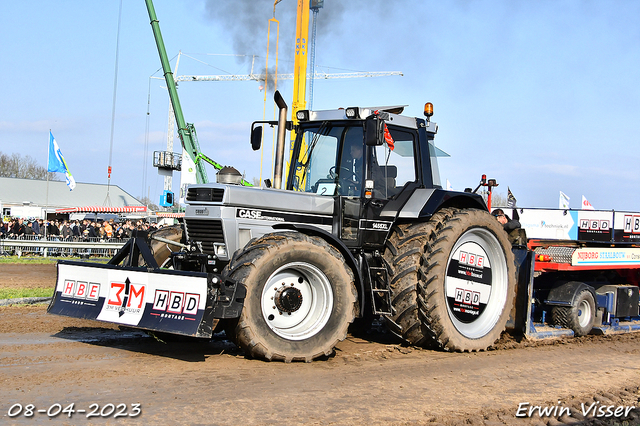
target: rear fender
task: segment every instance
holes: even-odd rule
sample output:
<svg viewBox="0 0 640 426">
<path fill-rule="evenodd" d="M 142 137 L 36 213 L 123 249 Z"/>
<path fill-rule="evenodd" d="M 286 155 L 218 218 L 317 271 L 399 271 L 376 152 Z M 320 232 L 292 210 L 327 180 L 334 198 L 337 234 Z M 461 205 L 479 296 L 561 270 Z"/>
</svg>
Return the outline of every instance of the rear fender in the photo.
<svg viewBox="0 0 640 426">
<path fill-rule="evenodd" d="M 425 203 L 419 214 L 419 217 L 429 217 L 443 208 L 450 207 L 460 208 L 463 209 L 472 208 L 484 210 L 488 210 L 481 196 L 477 194 L 465 192 L 450 191 L 441 189 L 436 189 Z"/>
<path fill-rule="evenodd" d="M 597 300 L 594 288 L 591 286 L 582 282 L 576 281 L 569 281 L 552 288 L 544 303 L 548 305 L 559 306 L 575 306 L 577 295 L 586 289 L 592 293 L 594 300 Z"/>
</svg>

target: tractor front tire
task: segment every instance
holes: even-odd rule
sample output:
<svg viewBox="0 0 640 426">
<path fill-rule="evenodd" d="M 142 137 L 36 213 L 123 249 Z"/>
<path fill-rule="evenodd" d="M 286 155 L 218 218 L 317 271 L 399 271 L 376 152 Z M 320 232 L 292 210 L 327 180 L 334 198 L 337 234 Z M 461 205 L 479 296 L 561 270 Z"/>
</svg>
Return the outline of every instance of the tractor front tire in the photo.
<svg viewBox="0 0 640 426">
<path fill-rule="evenodd" d="M 514 258 L 507 235 L 500 223 L 486 211 L 473 209 L 443 209 L 430 219 L 433 229 L 426 243 L 421 262 L 421 281 L 418 286 L 417 296 L 422 323 L 438 346 L 447 351 L 476 351 L 485 350 L 494 343 L 505 329 L 515 299 L 516 273 Z"/>
<path fill-rule="evenodd" d="M 231 339 L 242 348 L 247 356 L 266 360 L 299 361 L 310 362 L 318 357 L 331 355 L 336 344 L 345 338 L 349 324 L 354 320 L 356 311 L 356 292 L 353 273 L 347 266 L 340 252 L 321 238 L 291 231 L 268 234 L 250 241 L 242 251 L 236 253 L 223 272 L 223 276 L 229 277 L 245 285 L 247 290 L 242 313 L 233 330 L 226 330 L 232 335 Z"/>
</svg>

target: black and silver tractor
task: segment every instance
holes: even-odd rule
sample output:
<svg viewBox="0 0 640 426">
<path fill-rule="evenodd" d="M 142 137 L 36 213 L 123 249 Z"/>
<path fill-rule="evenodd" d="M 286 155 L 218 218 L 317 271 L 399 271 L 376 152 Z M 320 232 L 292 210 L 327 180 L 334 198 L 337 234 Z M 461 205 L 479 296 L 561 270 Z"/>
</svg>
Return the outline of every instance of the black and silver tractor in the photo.
<svg viewBox="0 0 640 426">
<path fill-rule="evenodd" d="M 261 147 L 262 125 L 279 126 L 273 181 L 259 188 L 233 184 L 233 175 L 219 174 L 217 183 L 190 185 L 187 191 L 183 233 L 174 231 L 170 239 L 152 234 L 149 252 L 141 242 L 130 244 L 130 254 L 122 255 L 111 264 L 127 263 L 132 272 L 146 263 L 145 273 L 174 277 L 159 288 L 151 288 L 151 277 L 145 311 L 140 315 L 145 325 L 129 321 L 128 325 L 160 331 L 207 336 L 218 326 L 250 356 L 271 360 L 311 360 L 332 353 L 337 342 L 345 338 L 351 322 L 383 318 L 391 331 L 410 345 L 434 345 L 449 351 L 482 351 L 494 343 L 505 329 L 515 297 L 516 271 L 511 245 L 500 223 L 490 215 L 482 198 L 475 193 L 444 190 L 440 184 L 437 160 L 439 149 L 433 144 L 438 125 L 431 121 L 432 104 L 425 105 L 425 119 L 400 115 L 404 107 L 350 108 L 322 111 L 297 111 L 297 124 L 286 120 L 286 105 L 276 91 L 280 115 L 279 122 L 255 122 L 252 126 L 252 148 Z M 184 319 L 182 314 L 168 314 L 175 293 L 180 293 L 181 276 L 202 277 L 201 306 L 197 333 L 167 325 Z M 295 132 L 290 164 L 283 173 L 286 130 Z M 129 312 L 115 305 L 124 301 L 106 294 L 118 312 Z M 153 323 L 152 312 L 159 318 L 162 311 L 164 323 Z M 180 248 L 169 243 L 181 239 Z"/>
<path fill-rule="evenodd" d="M 202 251 L 216 257 L 220 266 L 225 265 L 222 275 L 243 284 L 247 291 L 241 315 L 227 330 L 238 344 L 253 357 L 309 360 L 332 352 L 334 345 L 346 336 L 348 325 L 355 319 L 382 315 L 391 331 L 409 343 L 419 345 L 433 342 L 447 350 L 483 350 L 495 342 L 505 327 L 515 292 L 515 268 L 510 244 L 500 224 L 490 216 L 480 195 L 444 190 L 440 184 L 434 140 L 438 125 L 430 121 L 433 106 L 426 104 L 426 119 L 401 116 L 402 107 L 350 108 L 325 111 L 298 111 L 298 125 L 281 121 L 273 188 L 252 188 L 236 185 L 204 184 L 189 187 L 185 221 L 186 239 L 201 243 Z M 291 150 L 293 158 L 285 176 L 281 173 L 284 128 L 294 129 L 296 137 Z M 260 147 L 261 127 L 252 125 L 254 150 Z M 286 112 L 283 100 L 278 99 L 278 104 Z"/>
</svg>

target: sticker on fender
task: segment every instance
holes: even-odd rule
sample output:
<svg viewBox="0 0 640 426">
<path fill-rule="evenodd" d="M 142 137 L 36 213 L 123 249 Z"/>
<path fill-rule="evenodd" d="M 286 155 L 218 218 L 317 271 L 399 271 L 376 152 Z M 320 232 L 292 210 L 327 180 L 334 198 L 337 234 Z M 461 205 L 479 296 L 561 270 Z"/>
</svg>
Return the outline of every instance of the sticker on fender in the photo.
<svg viewBox="0 0 640 426">
<path fill-rule="evenodd" d="M 490 298 L 492 274 L 490 262 L 486 253 L 481 246 L 474 242 L 466 242 L 456 249 L 449 262 L 445 284 L 445 288 L 448 306 L 455 318 L 464 323 L 472 322 L 482 314 Z"/>
<path fill-rule="evenodd" d="M 207 275 L 193 275 L 134 271 L 121 268 L 108 268 L 100 265 L 90 266 L 59 263 L 57 284 L 53 302 L 49 308 L 50 313 L 86 319 L 92 319 L 147 329 L 190 335 L 196 335 L 204 314 L 207 297 Z"/>
</svg>

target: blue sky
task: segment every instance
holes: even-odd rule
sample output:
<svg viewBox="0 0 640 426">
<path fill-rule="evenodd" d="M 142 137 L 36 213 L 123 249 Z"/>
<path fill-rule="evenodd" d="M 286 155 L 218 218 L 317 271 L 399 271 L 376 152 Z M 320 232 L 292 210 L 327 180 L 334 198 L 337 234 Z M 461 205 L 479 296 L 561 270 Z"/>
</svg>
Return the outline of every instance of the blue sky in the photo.
<svg viewBox="0 0 640 426">
<path fill-rule="evenodd" d="M 499 181 L 498 193 L 505 194 L 508 185 L 522 207 L 557 207 L 559 190 L 571 196 L 571 207 L 578 208 L 583 194 L 595 208 L 640 211 L 640 176 L 635 167 L 640 161 L 639 138 L 636 126 L 640 119 L 640 2 L 629 0 L 589 1 L 351 1 L 327 0 L 319 15 L 316 62 L 325 72 L 402 71 L 405 76 L 315 81 L 314 108 L 407 104 L 406 115 L 421 116 L 425 101 L 434 103 L 439 132 L 435 143 L 452 156 L 440 160 L 441 178 L 448 179 L 456 190 L 476 186 L 482 173 Z M 0 152 L 29 154 L 46 166 L 49 128 L 53 132 L 77 182 L 107 183 L 119 2 L 35 1 L 6 3 L 0 16 L 3 98 L 0 107 Z M 166 149 L 168 98 L 162 81 L 148 78 L 161 68 L 144 1 L 124 0 L 121 24 L 111 182 L 136 196 L 149 194 L 156 201 L 162 191 L 162 179 L 144 155 L 149 98 L 149 152 Z M 170 58 L 184 51 L 177 74 L 249 74 L 251 61 L 228 54 L 258 55 L 256 64 L 265 64 L 267 24 L 273 13 L 273 0 L 234 1 L 230 0 L 155 0 L 155 8 Z M 234 166 L 250 178 L 260 175 L 260 155 L 250 150 L 249 133 L 251 121 L 273 116 L 273 106 L 253 81 L 243 82 L 192 82 L 180 84 L 179 93 L 186 120 L 195 124 L 203 152 L 222 164 Z M 283 0 L 276 8 L 276 16 L 281 22 L 279 72 L 291 71 L 296 0 Z M 291 104 L 292 82 L 280 82 L 279 89 Z M 143 162 L 147 162 L 146 186 L 143 182 Z M 269 170 L 270 154 L 265 158 L 264 167 Z"/>
</svg>

